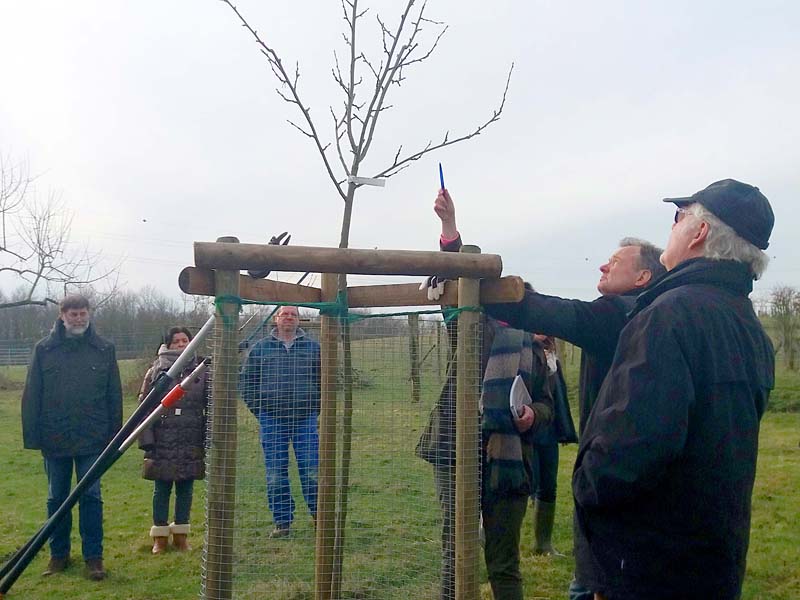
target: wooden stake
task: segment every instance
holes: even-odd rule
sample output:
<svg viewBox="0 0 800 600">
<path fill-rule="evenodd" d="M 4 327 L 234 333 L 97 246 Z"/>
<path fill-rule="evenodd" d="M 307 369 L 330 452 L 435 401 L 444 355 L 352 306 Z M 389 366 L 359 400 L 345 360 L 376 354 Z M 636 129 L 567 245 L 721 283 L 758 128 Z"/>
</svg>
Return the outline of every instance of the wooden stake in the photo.
<svg viewBox="0 0 800 600">
<path fill-rule="evenodd" d="M 215 347 L 212 365 L 214 370 L 212 389 L 213 400 L 207 499 L 206 567 L 204 574 L 204 598 L 208 600 L 227 600 L 233 597 L 233 548 L 235 513 L 237 426 L 238 343 L 237 337 L 239 304 L 235 302 L 226 302 L 218 304 L 215 325 Z M 239 297 L 239 282 L 238 271 L 216 271 L 214 285 L 218 295 Z M 239 241 L 234 237 L 218 239 L 220 243 L 235 244 Z"/>
<path fill-rule="evenodd" d="M 479 329 L 480 313 L 465 311 L 458 316 L 457 353 L 456 435 L 456 458 L 455 471 L 456 475 L 455 528 L 455 580 L 457 600 L 477 600 L 479 596 L 478 572 L 479 568 L 478 536 L 480 491 L 479 486 L 479 394 L 481 371 L 481 359 Z M 479 283 L 476 279 L 460 278 L 458 284 L 459 307 L 476 307 L 479 303 Z M 476 246 L 464 245 L 460 253 L 479 253 L 480 249 Z"/>
<path fill-rule="evenodd" d="M 335 507 L 336 418 L 339 321 L 337 317 L 323 315 L 321 319 L 320 344 L 321 348 L 321 402 L 319 422 L 319 456 L 316 542 L 315 577 L 315 600 L 327 600 L 331 598 L 331 579 L 333 567 L 333 558 Z M 326 301 L 334 301 L 337 291 L 337 276 L 333 274 L 322 274 L 322 298 Z"/>
</svg>

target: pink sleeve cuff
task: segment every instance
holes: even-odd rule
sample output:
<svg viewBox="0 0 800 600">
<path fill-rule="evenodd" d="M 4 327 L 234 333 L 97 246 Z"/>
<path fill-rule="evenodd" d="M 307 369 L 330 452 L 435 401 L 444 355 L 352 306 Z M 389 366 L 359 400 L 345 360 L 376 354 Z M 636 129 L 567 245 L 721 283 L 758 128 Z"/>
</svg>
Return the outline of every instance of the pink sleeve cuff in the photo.
<svg viewBox="0 0 800 600">
<path fill-rule="evenodd" d="M 453 238 L 447 239 L 444 235 L 440 235 L 440 244 L 442 245 L 446 245 L 451 243 L 455 241 L 460 238 L 460 233 L 456 233 L 458 234 Z"/>
</svg>

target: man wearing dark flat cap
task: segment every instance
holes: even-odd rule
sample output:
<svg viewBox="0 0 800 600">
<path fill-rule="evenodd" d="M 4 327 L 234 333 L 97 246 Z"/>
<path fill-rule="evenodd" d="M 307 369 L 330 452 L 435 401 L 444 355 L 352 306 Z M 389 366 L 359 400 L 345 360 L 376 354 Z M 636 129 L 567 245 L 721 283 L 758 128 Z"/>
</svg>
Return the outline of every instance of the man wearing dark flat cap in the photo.
<svg viewBox="0 0 800 600">
<path fill-rule="evenodd" d="M 661 260 L 668 272 L 639 296 L 620 337 L 615 357 L 583 433 L 573 475 L 573 490 L 576 508 L 576 579 L 600 600 L 733 599 L 740 597 L 749 539 L 751 503 L 757 456 L 759 424 L 774 383 L 773 347 L 756 316 L 748 296 L 769 262 L 765 251 L 775 221 L 770 204 L 758 188 L 726 178 L 689 197 L 665 199 L 677 207 L 671 234 Z"/>
</svg>

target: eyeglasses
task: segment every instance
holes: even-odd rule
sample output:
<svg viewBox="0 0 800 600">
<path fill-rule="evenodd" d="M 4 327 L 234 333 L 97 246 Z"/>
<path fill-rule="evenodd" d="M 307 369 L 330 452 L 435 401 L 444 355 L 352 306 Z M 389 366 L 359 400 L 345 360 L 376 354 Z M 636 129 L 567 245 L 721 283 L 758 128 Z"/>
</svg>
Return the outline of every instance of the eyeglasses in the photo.
<svg viewBox="0 0 800 600">
<path fill-rule="evenodd" d="M 677 224 L 681 219 L 680 215 L 683 214 L 689 214 L 690 211 L 686 208 L 680 207 L 676 209 L 674 217 L 674 223 Z"/>
</svg>

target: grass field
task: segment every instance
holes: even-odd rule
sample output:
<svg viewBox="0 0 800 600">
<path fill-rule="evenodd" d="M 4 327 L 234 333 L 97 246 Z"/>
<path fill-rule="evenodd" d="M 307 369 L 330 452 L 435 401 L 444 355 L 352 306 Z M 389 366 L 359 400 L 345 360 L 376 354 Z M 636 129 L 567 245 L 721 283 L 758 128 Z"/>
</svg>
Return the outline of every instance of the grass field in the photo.
<svg viewBox="0 0 800 600">
<path fill-rule="evenodd" d="M 399 468 L 390 468 L 390 448 L 413 446 L 439 384 L 435 377 L 426 382 L 423 405 L 405 407 L 395 402 L 381 407 L 380 402 L 397 395 L 407 397 L 406 382 L 379 377 L 386 356 L 372 348 L 362 357 L 365 375 L 373 384 L 356 392 L 356 430 L 366 432 L 355 438 L 345 586 L 350 598 L 423 598 L 431 595 L 438 569 L 437 512 L 428 465 L 412 457 Z M 79 565 L 56 577 L 41 578 L 48 556 L 45 548 L 16 583 L 7 598 L 163 599 L 179 600 L 197 598 L 200 587 L 204 494 L 204 483 L 196 484 L 192 526 L 193 549 L 187 554 L 170 553 L 156 558 L 150 554 L 150 537 L 152 484 L 140 478 L 141 453 L 134 448 L 104 477 L 105 525 L 105 557 L 110 578 L 100 584 L 83 579 Z M 753 521 L 744 599 L 773 600 L 800 598 L 800 446 L 800 376 L 780 372 L 773 406 L 787 412 L 769 412 L 763 420 L 757 479 L 753 502 Z M 303 509 L 298 508 L 295 536 L 290 540 L 266 540 L 270 521 L 263 499 L 263 478 L 254 424 L 242 410 L 241 464 L 237 477 L 241 488 L 240 513 L 250 525 L 237 534 L 237 557 L 250 566 L 237 574 L 237 589 L 247 589 L 247 598 L 309 598 L 307 580 L 312 571 L 312 529 Z M 39 452 L 22 450 L 19 422 L 19 397 L 24 368 L 0 368 L 0 461 L 4 491 L 0 537 L 0 558 L 6 558 L 42 524 L 45 511 L 46 481 Z M 523 570 L 527 599 L 564 598 L 573 568 L 572 558 L 533 557 L 527 549 L 533 543 L 530 516 L 523 529 Z M 571 547 L 570 473 L 576 447 L 562 447 L 555 545 L 565 551 Z M 133 390 L 140 366 L 125 362 L 122 377 L 132 382 L 126 389 Z M 572 395 L 576 389 L 577 358 L 566 363 Z M 77 518 L 73 532 L 73 557 L 80 554 Z M 492 598 L 482 572 L 482 597 Z M 133 396 L 126 397 L 125 415 L 133 411 Z M 376 420 L 377 408 L 389 416 Z M 296 576 L 294 581 L 283 576 L 287 572 Z M 274 580 L 263 575 L 275 571 Z"/>
</svg>

